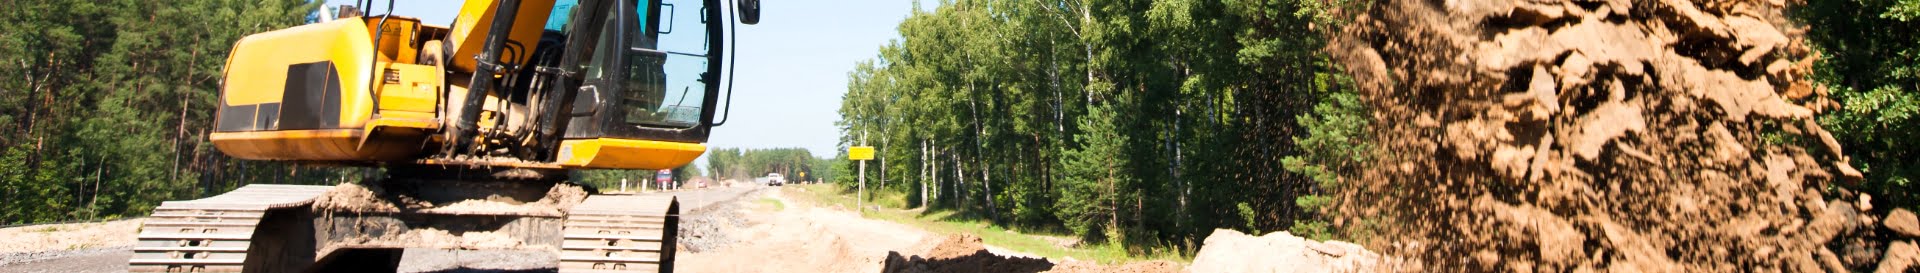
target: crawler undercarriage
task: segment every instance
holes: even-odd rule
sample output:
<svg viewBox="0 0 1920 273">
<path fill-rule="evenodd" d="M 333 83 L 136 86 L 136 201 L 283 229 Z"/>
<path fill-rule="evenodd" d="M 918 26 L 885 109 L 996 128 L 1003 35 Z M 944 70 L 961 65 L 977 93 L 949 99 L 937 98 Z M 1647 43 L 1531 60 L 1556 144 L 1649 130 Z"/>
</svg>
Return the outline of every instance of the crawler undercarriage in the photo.
<svg viewBox="0 0 1920 273">
<path fill-rule="evenodd" d="M 197 200 L 164 202 L 140 229 L 130 272 L 395 272 L 405 249 L 496 250 L 557 253 L 560 261 L 554 267 L 563 272 L 671 272 L 679 208 L 672 196 L 590 195 L 582 187 L 556 180 L 476 179 L 445 175 L 396 174 L 389 177 L 335 186 L 249 185 L 221 195 Z"/>
</svg>

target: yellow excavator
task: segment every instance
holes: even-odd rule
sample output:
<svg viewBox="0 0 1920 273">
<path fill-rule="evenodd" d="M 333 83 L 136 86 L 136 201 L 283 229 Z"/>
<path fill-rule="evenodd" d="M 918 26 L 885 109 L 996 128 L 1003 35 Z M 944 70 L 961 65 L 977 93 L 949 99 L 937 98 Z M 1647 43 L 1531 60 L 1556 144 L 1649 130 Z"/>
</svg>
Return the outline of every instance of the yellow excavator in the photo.
<svg viewBox="0 0 1920 273">
<path fill-rule="evenodd" d="M 379 172 L 360 181 L 333 186 L 251 185 L 205 199 L 163 202 L 142 226 L 129 269 L 135 272 L 389 272 L 397 270 L 406 249 L 490 250 L 553 253 L 562 272 L 672 272 L 679 208 L 673 197 L 603 194 L 566 182 L 569 169 L 668 169 L 687 164 L 704 152 L 710 128 L 725 123 L 724 112 L 716 114 L 728 60 L 725 37 L 735 25 L 759 22 L 758 0 L 466 0 L 451 23 L 443 27 L 392 14 L 392 0 L 381 17 L 326 13 L 315 23 L 250 35 L 235 43 L 227 60 L 211 141 L 222 153 L 241 159 L 377 168 Z M 372 7 L 371 0 L 342 10 Z"/>
</svg>

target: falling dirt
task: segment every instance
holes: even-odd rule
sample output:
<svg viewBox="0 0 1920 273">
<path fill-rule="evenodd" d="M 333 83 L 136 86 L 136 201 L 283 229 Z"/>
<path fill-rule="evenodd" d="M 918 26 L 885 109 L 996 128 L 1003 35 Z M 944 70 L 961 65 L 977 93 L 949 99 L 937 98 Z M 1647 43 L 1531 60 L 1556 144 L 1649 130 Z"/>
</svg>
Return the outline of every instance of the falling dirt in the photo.
<svg viewBox="0 0 1920 273">
<path fill-rule="evenodd" d="M 1412 271 L 1840 271 L 1870 269 L 1880 262 L 1879 246 L 1862 238 L 1874 232 L 1865 197 L 1829 186 L 1860 180 L 1860 173 L 1847 165 L 1834 138 L 1811 118 L 1835 106 L 1823 90 L 1806 79 L 1815 57 L 1783 14 L 1797 0 L 1377 0 L 1337 34 L 1328 51 L 1349 71 L 1374 113 L 1376 139 L 1385 152 L 1345 190 L 1337 212 L 1348 217 L 1337 222 L 1372 238 L 1369 248 L 1412 260 L 1405 265 Z"/>
</svg>

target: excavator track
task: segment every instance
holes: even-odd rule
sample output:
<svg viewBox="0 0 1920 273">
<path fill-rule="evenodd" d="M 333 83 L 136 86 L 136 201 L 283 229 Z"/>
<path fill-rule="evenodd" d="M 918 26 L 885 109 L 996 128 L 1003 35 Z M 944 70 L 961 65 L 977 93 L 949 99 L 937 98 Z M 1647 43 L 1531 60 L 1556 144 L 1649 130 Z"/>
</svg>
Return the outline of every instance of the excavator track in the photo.
<svg viewBox="0 0 1920 273">
<path fill-rule="evenodd" d="M 564 238 L 561 251 L 560 272 L 671 272 L 675 254 L 679 212 L 677 200 L 671 196 L 599 195 L 593 195 L 574 207 L 565 221 Z"/>
<path fill-rule="evenodd" d="M 403 212 L 351 212 L 325 207 L 327 202 L 338 202 L 341 186 L 249 185 L 225 194 L 197 200 L 164 202 L 142 226 L 133 256 L 129 261 L 129 272 L 227 272 L 378 271 L 381 266 L 397 266 L 400 248 L 558 250 L 560 272 L 671 272 L 675 254 L 679 207 L 674 196 L 588 195 L 566 210 L 565 215 L 521 215 L 511 210 L 491 211 L 451 211 L 437 208 L 413 209 Z M 492 247 L 448 242 L 408 240 L 409 235 L 428 230 L 501 231 L 522 243 Z M 383 193 L 409 192 L 395 197 L 403 200 L 441 192 L 437 190 L 397 190 L 390 188 Z M 544 192 L 546 187 L 534 186 L 523 188 L 488 188 L 487 192 Z M 411 184 L 439 188 L 455 184 Z M 394 254 L 388 265 L 381 262 L 387 254 Z M 382 251 L 370 252 L 352 251 L 369 248 Z M 335 201 L 315 201 L 332 197 Z"/>
<path fill-rule="evenodd" d="M 271 185 L 248 185 L 239 189 L 217 196 L 195 200 L 163 202 L 141 227 L 133 257 L 129 261 L 129 272 L 240 272 L 247 264 L 250 253 L 260 257 L 263 252 L 278 252 L 266 249 L 256 243 L 265 236 L 278 236 L 274 232 L 262 230 L 260 226 L 270 214 L 289 213 L 300 214 L 317 197 L 327 192 L 332 187 L 324 186 Z"/>
</svg>

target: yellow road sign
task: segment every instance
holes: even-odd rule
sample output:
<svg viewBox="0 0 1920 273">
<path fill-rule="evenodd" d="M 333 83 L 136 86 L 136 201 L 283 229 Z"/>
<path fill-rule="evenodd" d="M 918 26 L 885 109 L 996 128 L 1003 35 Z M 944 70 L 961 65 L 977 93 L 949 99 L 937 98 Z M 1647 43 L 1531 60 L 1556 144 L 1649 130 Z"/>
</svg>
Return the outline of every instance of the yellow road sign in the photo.
<svg viewBox="0 0 1920 273">
<path fill-rule="evenodd" d="M 874 148 L 870 146 L 855 146 L 849 148 L 848 155 L 851 160 L 870 160 L 874 159 Z"/>
</svg>

